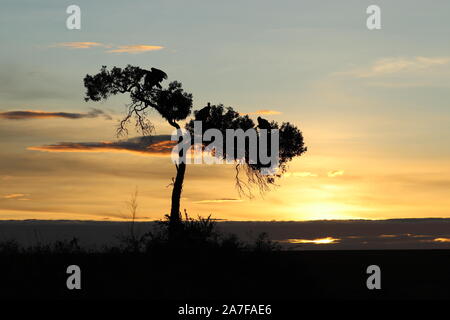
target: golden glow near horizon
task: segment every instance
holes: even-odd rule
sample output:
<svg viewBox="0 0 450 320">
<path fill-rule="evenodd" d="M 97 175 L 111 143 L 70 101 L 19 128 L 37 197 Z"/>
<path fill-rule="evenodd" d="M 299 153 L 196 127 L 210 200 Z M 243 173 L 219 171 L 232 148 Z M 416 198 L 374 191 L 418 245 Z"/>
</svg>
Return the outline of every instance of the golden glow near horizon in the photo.
<svg viewBox="0 0 450 320">
<path fill-rule="evenodd" d="M 448 238 L 436 238 L 432 241 L 437 242 L 450 242 L 450 239 Z"/>
<path fill-rule="evenodd" d="M 278 181 L 279 185 L 262 197 L 256 192 L 254 199 L 239 198 L 234 185 L 234 167 L 230 165 L 188 165 L 181 207 L 193 216 L 212 214 L 213 218 L 233 220 L 301 220 L 376 219 L 414 217 L 448 217 L 449 200 L 441 187 L 444 176 L 443 171 L 449 165 L 436 159 L 409 159 L 405 161 L 394 158 L 388 153 L 382 158 L 374 158 L 360 155 L 358 149 L 350 149 L 340 155 L 333 149 L 323 150 L 313 137 L 307 139 L 308 146 L 315 146 L 305 156 L 291 162 L 289 173 Z M 170 209 L 170 180 L 175 170 L 169 156 L 142 156 L 129 153 L 106 152 L 98 153 L 77 151 L 59 153 L 30 150 L 30 147 L 41 144 L 30 142 L 21 146 L 12 154 L 3 154 L 3 168 L 11 167 L 0 176 L 0 219 L 40 219 L 127 220 L 129 216 L 124 205 L 136 186 L 139 191 L 139 206 L 138 219 L 143 220 L 161 219 Z M 69 130 L 72 125 L 65 120 L 56 120 L 64 123 Z M 411 174 L 415 172 L 422 172 L 424 167 L 428 169 L 426 174 Z M 34 130 L 39 130 L 40 124 L 33 122 Z M 15 130 L 21 132 L 22 122 Z M 77 138 L 74 132 L 73 142 Z"/>
<path fill-rule="evenodd" d="M 327 238 L 311 239 L 313 240 L 305 239 L 288 239 L 287 241 L 288 243 L 297 244 L 332 244 L 337 243 L 341 240 L 340 239 L 329 237 L 325 237 Z"/>
</svg>

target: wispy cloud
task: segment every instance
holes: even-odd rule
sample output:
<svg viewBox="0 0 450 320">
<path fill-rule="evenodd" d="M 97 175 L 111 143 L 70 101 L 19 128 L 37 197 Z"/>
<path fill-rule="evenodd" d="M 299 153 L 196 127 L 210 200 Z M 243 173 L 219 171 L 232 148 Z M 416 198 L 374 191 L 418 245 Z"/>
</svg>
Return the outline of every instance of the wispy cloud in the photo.
<svg viewBox="0 0 450 320">
<path fill-rule="evenodd" d="M 380 59 L 376 61 L 368 68 L 361 68 L 343 72 L 335 73 L 338 75 L 349 75 L 358 78 L 372 78 L 408 72 L 414 72 L 426 70 L 431 68 L 450 64 L 450 57 L 428 57 L 418 56 L 410 58 L 400 57 L 393 57 Z"/>
<path fill-rule="evenodd" d="M 450 87 L 450 84 L 446 81 L 438 81 L 440 82 L 434 81 L 415 81 L 415 79 L 413 79 L 413 80 L 401 82 L 395 81 L 372 81 L 367 83 L 367 85 L 371 87 L 392 88 L 406 88 L 427 87 L 435 87 L 446 88 Z"/>
<path fill-rule="evenodd" d="M 287 172 L 283 175 L 286 177 L 316 177 L 319 175 L 314 173 L 308 172 Z"/>
<path fill-rule="evenodd" d="M 113 53 L 141 53 L 150 51 L 154 51 L 161 50 L 165 47 L 161 46 L 145 45 L 127 45 L 125 46 L 119 46 L 115 49 L 109 50 L 106 52 Z"/>
<path fill-rule="evenodd" d="M 242 199 L 226 198 L 222 198 L 220 199 L 216 199 L 202 200 L 194 202 L 195 203 L 203 204 L 214 203 L 224 203 L 243 202 L 243 200 Z"/>
<path fill-rule="evenodd" d="M 243 115 L 278 115 L 282 113 L 283 112 L 281 112 L 274 110 L 261 109 L 254 112 L 246 113 L 240 113 Z"/>
<path fill-rule="evenodd" d="M 344 171 L 342 170 L 336 170 L 334 171 L 329 171 L 327 175 L 329 176 L 327 177 L 335 177 L 344 175 Z"/>
<path fill-rule="evenodd" d="M 0 112 L 0 119 L 18 120 L 33 119 L 63 118 L 70 119 L 94 118 L 102 116 L 107 119 L 111 121 L 112 117 L 101 110 L 97 109 L 93 109 L 86 113 L 78 113 L 56 112 L 50 112 L 34 110 L 20 111 L 12 111 Z"/>
<path fill-rule="evenodd" d="M 84 49 L 96 47 L 108 47 L 108 46 L 98 42 L 61 42 L 63 43 L 58 43 L 50 47 L 62 47 L 74 49 Z"/>
<path fill-rule="evenodd" d="M 126 45 L 109 45 L 98 42 L 63 42 L 59 43 L 49 46 L 52 47 L 56 47 L 74 49 L 80 49 L 101 48 L 99 47 L 110 49 L 105 52 L 110 53 L 130 53 L 134 54 L 160 50 L 164 49 L 164 46 L 148 45 L 144 44 Z"/>
<path fill-rule="evenodd" d="M 75 142 L 64 142 L 53 145 L 34 146 L 26 148 L 29 150 L 52 152 L 105 152 L 128 153 L 152 156 L 167 156 L 171 154 L 173 148 L 177 142 L 170 140 L 170 136 L 162 135 L 163 136 L 141 137 L 134 138 L 113 142 L 108 141 L 100 142 L 83 142 L 79 143 Z"/>
<path fill-rule="evenodd" d="M 5 199 L 17 199 L 22 198 L 26 196 L 26 194 L 18 193 L 14 193 L 12 194 L 7 194 L 2 197 Z"/>
</svg>

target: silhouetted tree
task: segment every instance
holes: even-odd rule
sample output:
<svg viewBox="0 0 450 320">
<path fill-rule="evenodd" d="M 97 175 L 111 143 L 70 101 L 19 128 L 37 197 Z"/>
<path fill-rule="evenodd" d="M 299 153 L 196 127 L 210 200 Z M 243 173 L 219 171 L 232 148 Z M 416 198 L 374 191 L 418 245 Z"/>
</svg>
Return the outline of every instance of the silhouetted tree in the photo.
<svg viewBox="0 0 450 320">
<path fill-rule="evenodd" d="M 87 90 L 85 100 L 99 101 L 112 95 L 121 94 L 129 94 L 131 102 L 128 106 L 128 112 L 120 123 L 117 131 L 118 135 L 127 133 L 127 126 L 133 117 L 137 128 L 145 135 L 150 135 L 154 129 L 148 118 L 148 109 L 151 108 L 155 110 L 172 126 L 181 133 L 181 127 L 178 122 L 187 118 L 191 112 L 192 106 L 192 94 L 184 92 L 181 83 L 176 81 L 170 82 L 166 88 L 160 84 L 168 77 L 163 71 L 153 68 L 147 70 L 128 65 L 125 69 L 114 67 L 108 71 L 104 65 L 99 72 L 93 76 L 87 74 L 83 81 Z M 245 156 L 243 160 L 237 158 L 237 150 L 225 150 L 221 153 L 215 153 L 216 157 L 230 158 L 236 160 L 236 185 L 240 193 L 251 197 L 252 186 L 256 185 L 260 191 L 266 191 L 286 170 L 287 164 L 294 156 L 299 156 L 306 151 L 301 130 L 289 123 L 277 124 L 258 117 L 258 126 L 246 115 L 242 116 L 230 107 L 226 108 L 221 105 L 211 106 L 208 102 L 207 106 L 195 112 L 195 120 L 202 121 L 203 128 L 202 135 L 208 129 L 212 128 L 220 130 L 225 138 L 227 129 L 241 129 L 245 131 L 249 129 L 256 129 L 259 135 L 260 129 L 279 129 L 280 134 L 278 171 L 271 174 L 262 174 L 262 169 L 268 167 L 258 162 L 250 161 L 247 142 L 245 149 Z M 186 168 L 186 163 L 180 162 L 176 167 L 176 177 L 173 182 L 171 209 L 169 222 L 173 229 L 181 223 L 180 201 Z M 193 133 L 194 124 L 192 119 L 186 126 L 187 130 Z M 243 169 L 247 176 L 247 181 L 243 180 L 239 175 Z"/>
<path fill-rule="evenodd" d="M 87 90 L 85 100 L 99 101 L 107 98 L 112 95 L 128 93 L 132 101 L 128 106 L 128 113 L 122 120 L 118 128 L 118 136 L 127 132 L 127 125 L 134 116 L 136 127 L 145 135 L 150 135 L 154 129 L 148 118 L 148 109 L 151 108 L 155 110 L 172 126 L 177 130 L 181 130 L 180 126 L 177 122 L 184 119 L 190 114 L 192 107 L 192 94 L 184 92 L 181 83 L 176 81 L 170 82 L 166 88 L 162 87 L 161 82 L 168 77 L 163 71 L 153 68 L 149 70 L 142 69 L 138 67 L 128 65 L 125 69 L 114 67 L 108 71 L 104 65 L 99 72 L 95 76 L 87 75 L 84 79 L 84 84 Z M 179 223 L 181 219 L 180 214 L 180 199 L 186 167 L 186 163 L 181 163 L 176 166 L 177 173 L 173 184 L 172 199 L 170 217 L 171 224 L 175 225 Z"/>
</svg>

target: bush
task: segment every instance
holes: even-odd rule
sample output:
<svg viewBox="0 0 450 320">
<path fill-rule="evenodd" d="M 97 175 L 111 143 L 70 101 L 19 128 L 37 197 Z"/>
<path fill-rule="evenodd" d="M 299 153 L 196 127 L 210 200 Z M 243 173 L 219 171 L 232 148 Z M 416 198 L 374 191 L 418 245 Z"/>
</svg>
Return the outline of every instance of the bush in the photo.
<svg viewBox="0 0 450 320">
<path fill-rule="evenodd" d="M 268 252 L 277 251 L 281 249 L 281 247 L 278 243 L 273 241 L 269 239 L 268 233 L 264 232 L 261 232 L 257 237 L 254 244 L 253 250 L 257 252 Z"/>
<path fill-rule="evenodd" d="M 270 240 L 267 233 L 260 233 L 253 244 L 245 244 L 239 240 L 237 236 L 233 234 L 223 234 L 218 231 L 216 221 L 209 216 L 207 218 L 199 216 L 195 218 L 190 217 L 185 211 L 185 218 L 180 221 L 176 228 L 176 236 L 170 237 L 170 218 L 167 214 L 164 220 L 157 221 L 152 230 L 139 237 L 134 234 L 123 235 L 119 237 L 122 252 L 151 252 L 165 250 L 193 250 L 200 251 L 209 250 L 230 252 L 231 251 L 244 251 L 267 252 L 279 250 L 280 246 L 277 243 Z"/>
<path fill-rule="evenodd" d="M 0 253 L 3 254 L 15 254 L 19 253 L 20 249 L 20 247 L 19 243 L 15 240 L 8 240 L 0 243 Z"/>
</svg>

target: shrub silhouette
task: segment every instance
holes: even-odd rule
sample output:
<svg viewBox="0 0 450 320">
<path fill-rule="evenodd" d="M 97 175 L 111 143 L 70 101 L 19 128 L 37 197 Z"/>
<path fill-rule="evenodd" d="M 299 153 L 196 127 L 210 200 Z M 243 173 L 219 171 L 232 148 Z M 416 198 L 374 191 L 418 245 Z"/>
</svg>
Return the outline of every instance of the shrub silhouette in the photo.
<svg viewBox="0 0 450 320">
<path fill-rule="evenodd" d="M 5 255 L 16 254 L 20 252 L 20 247 L 19 243 L 15 240 L 5 240 L 7 241 L 0 242 L 0 253 Z"/>
<path fill-rule="evenodd" d="M 172 250 L 205 251 L 240 252 L 255 252 L 266 253 L 281 250 L 281 246 L 276 242 L 269 239 L 269 235 L 265 232 L 260 233 L 254 238 L 253 242 L 245 243 L 240 240 L 235 234 L 225 234 L 219 231 L 217 227 L 217 223 L 211 216 L 192 218 L 185 212 L 185 218 L 180 221 L 178 237 L 178 242 L 170 241 L 170 218 L 167 214 L 165 218 L 156 222 L 152 230 L 139 237 L 134 238 L 130 235 L 120 237 L 121 247 L 122 252 L 146 253 L 165 252 Z"/>
<path fill-rule="evenodd" d="M 176 242 L 170 241 L 170 218 L 167 214 L 164 219 L 155 222 L 152 230 L 147 232 L 140 236 L 133 236 L 130 234 L 118 236 L 119 246 L 108 245 L 101 248 L 84 249 L 80 244 L 80 239 L 77 238 L 58 240 L 51 243 L 41 243 L 25 247 L 21 246 L 16 240 L 7 240 L 0 242 L 0 254 L 5 255 L 19 255 L 23 254 L 42 255 L 66 255 L 89 254 L 95 255 L 102 253 L 121 254 L 125 253 L 134 254 L 141 254 L 166 253 L 171 250 L 196 251 L 219 251 L 231 253 L 244 252 L 270 252 L 279 250 L 280 246 L 275 242 L 271 241 L 267 233 L 262 233 L 258 235 L 253 242 L 245 243 L 240 240 L 235 234 L 225 234 L 219 231 L 217 227 L 217 223 L 211 216 L 192 218 L 185 211 L 185 217 L 180 223 L 179 241 Z"/>
</svg>

